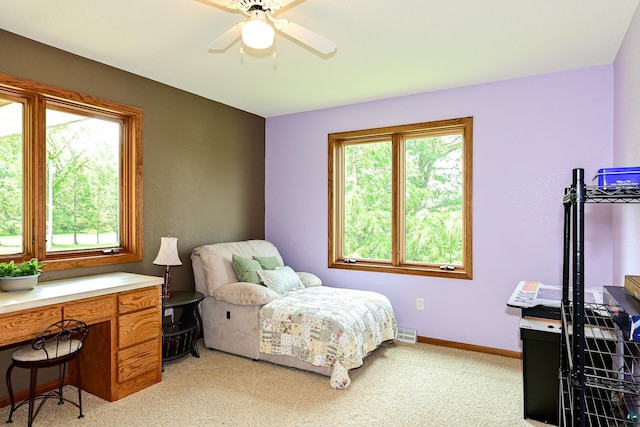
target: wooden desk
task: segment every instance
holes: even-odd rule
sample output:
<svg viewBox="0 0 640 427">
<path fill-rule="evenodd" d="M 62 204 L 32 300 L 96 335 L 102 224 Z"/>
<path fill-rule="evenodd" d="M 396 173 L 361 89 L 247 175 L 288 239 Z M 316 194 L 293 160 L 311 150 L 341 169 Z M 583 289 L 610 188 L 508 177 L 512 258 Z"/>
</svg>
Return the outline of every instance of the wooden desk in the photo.
<svg viewBox="0 0 640 427">
<path fill-rule="evenodd" d="M 63 318 L 73 318 L 81 320 L 91 326 L 83 347 L 81 359 L 81 372 L 83 389 L 105 400 L 114 401 L 161 381 L 162 363 L 161 354 L 162 342 L 161 293 L 162 277 L 149 276 L 129 273 L 111 273 L 107 274 L 44 282 L 31 291 L 11 292 L 0 292 L 0 347 L 33 339 L 45 327 Z"/>
</svg>

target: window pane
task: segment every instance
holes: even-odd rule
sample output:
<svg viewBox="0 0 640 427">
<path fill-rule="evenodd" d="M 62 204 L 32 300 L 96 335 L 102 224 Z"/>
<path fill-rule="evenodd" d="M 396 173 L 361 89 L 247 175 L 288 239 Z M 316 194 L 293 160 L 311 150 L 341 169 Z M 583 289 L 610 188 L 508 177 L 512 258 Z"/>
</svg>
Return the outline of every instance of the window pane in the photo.
<svg viewBox="0 0 640 427">
<path fill-rule="evenodd" d="M 0 97 L 0 187 L 3 191 L 0 191 L 0 255 L 19 254 L 24 252 L 23 237 L 23 145 L 23 104 Z"/>
<path fill-rule="evenodd" d="M 462 133 L 442 136 L 429 136 L 405 140 L 405 261 L 421 263 L 461 265 L 463 250 L 463 188 Z"/>
<path fill-rule="evenodd" d="M 47 252 L 53 252 L 92 248 L 115 247 L 120 245 L 119 232 L 119 196 L 120 123 L 108 120 L 64 112 L 52 109 L 47 109 L 46 115 L 47 171 Z"/>
<path fill-rule="evenodd" d="M 354 258 L 374 260 L 391 260 L 392 182 L 392 146 L 390 141 L 382 142 L 347 145 L 344 148 L 344 251 L 345 258 Z"/>
</svg>

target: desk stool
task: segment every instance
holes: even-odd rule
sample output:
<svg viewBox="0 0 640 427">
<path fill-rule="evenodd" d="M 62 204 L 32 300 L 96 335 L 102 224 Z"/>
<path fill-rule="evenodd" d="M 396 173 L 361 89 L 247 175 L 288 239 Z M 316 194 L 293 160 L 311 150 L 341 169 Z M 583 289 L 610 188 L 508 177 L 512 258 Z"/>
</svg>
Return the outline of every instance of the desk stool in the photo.
<svg viewBox="0 0 640 427">
<path fill-rule="evenodd" d="M 48 398 L 56 396 L 59 400 L 58 404 L 62 404 L 66 401 L 78 407 L 80 413 L 78 418 L 83 418 L 82 408 L 80 368 L 79 354 L 84 340 L 88 332 L 88 326 L 79 320 L 65 319 L 51 325 L 41 332 L 29 345 L 25 345 L 12 352 L 12 362 L 7 370 L 6 377 L 7 386 L 11 403 L 11 407 L 7 423 L 11 423 L 13 414 L 21 406 L 28 402 L 28 427 L 32 426 L 33 421 Z M 14 367 L 30 369 L 30 379 L 29 398 L 16 405 L 11 382 L 11 375 Z M 37 369 L 52 366 L 59 366 L 58 389 L 41 395 L 35 396 L 37 384 Z M 76 385 L 78 389 L 78 401 L 75 402 L 63 397 L 63 386 L 66 363 L 75 359 L 75 367 Z M 42 399 L 34 413 L 34 403 L 36 399 Z"/>
</svg>

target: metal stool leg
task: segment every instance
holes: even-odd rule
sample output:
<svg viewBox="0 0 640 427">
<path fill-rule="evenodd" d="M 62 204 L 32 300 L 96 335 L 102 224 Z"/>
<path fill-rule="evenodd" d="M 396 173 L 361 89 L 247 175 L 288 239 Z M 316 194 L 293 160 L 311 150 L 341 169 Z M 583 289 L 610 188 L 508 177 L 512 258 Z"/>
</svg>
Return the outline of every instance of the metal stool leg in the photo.
<svg viewBox="0 0 640 427">
<path fill-rule="evenodd" d="M 12 363 L 8 369 L 6 375 L 6 382 L 11 404 L 11 406 L 8 418 L 6 422 L 7 423 L 11 423 L 13 422 L 12 417 L 13 413 L 15 410 L 15 400 L 12 387 L 11 380 L 11 376 L 12 370 L 16 366 Z"/>
<path fill-rule="evenodd" d="M 84 417 L 84 415 L 82 411 L 82 396 L 81 398 L 82 392 L 81 376 L 80 365 L 80 356 L 79 354 L 75 356 L 76 364 L 76 380 L 78 392 L 78 404 L 79 410 L 80 412 L 78 417 L 79 419 Z"/>
<path fill-rule="evenodd" d="M 58 368 L 59 371 L 58 376 L 58 405 L 60 405 L 64 404 L 63 395 L 63 381 L 65 373 L 65 369 L 64 368 L 65 364 L 63 362 Z"/>
<path fill-rule="evenodd" d="M 31 427 L 33 422 L 33 411 L 34 407 L 35 395 L 37 383 L 37 368 L 33 365 L 30 370 L 30 385 L 29 394 L 28 417 L 28 427 Z"/>
</svg>

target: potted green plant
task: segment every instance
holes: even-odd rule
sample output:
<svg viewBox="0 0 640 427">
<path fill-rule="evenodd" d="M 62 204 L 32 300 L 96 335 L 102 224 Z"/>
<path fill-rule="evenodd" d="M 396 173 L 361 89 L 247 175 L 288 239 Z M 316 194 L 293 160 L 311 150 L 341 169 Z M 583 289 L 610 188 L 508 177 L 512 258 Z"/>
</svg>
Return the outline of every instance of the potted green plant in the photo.
<svg viewBox="0 0 640 427">
<path fill-rule="evenodd" d="M 35 288 L 38 282 L 38 279 L 42 271 L 44 264 L 35 258 L 30 260 L 16 263 L 13 260 L 7 263 L 0 263 L 0 289 L 4 291 L 31 290 Z"/>
</svg>

